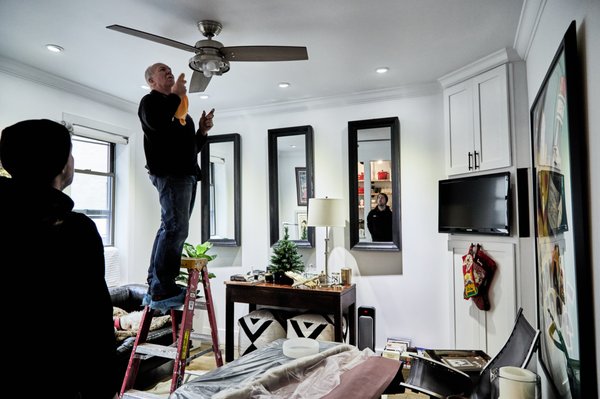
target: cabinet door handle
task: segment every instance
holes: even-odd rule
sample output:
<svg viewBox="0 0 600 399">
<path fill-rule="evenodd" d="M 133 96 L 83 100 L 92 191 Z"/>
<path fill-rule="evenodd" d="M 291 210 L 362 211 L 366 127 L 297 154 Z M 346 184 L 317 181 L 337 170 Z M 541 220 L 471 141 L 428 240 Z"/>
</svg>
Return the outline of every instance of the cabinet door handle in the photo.
<svg viewBox="0 0 600 399">
<path fill-rule="evenodd" d="M 477 159 L 478 159 L 478 152 L 476 151 L 474 151 L 474 169 L 478 169 L 480 168 L 480 164 L 479 166 Z"/>
<path fill-rule="evenodd" d="M 472 158 L 473 156 L 471 152 L 468 152 L 468 171 L 473 170 L 472 163 Z"/>
</svg>

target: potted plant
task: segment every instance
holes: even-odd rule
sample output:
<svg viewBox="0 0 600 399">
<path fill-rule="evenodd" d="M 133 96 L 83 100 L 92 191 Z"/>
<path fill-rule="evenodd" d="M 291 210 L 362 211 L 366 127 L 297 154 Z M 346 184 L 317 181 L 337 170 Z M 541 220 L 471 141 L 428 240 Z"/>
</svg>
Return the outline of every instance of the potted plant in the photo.
<svg viewBox="0 0 600 399">
<path fill-rule="evenodd" d="M 288 226 L 285 226 L 283 239 L 281 240 L 274 246 L 270 264 L 270 270 L 273 274 L 275 283 L 291 285 L 293 284 L 293 279 L 285 275 L 285 272 L 292 271 L 298 273 L 304 271 L 304 264 L 301 259 L 302 255 L 299 254 L 296 244 L 292 241 L 289 240 Z"/>
<path fill-rule="evenodd" d="M 213 244 L 207 241 L 205 243 L 194 246 L 188 243 L 184 243 L 184 252 L 182 255 L 185 257 L 205 259 L 209 262 L 217 257 L 216 253 L 212 255 L 206 253 L 208 250 L 212 248 Z M 189 274 L 187 268 L 181 268 L 179 274 L 176 278 L 176 282 L 182 285 L 188 286 L 188 282 Z M 208 275 L 210 279 L 216 277 L 214 273 L 209 272 Z"/>
</svg>

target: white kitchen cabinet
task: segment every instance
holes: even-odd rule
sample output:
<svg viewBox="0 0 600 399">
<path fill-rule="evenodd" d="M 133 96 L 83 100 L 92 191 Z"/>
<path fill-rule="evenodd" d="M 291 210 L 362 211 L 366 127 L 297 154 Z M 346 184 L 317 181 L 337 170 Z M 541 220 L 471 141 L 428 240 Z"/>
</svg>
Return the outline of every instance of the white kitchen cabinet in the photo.
<svg viewBox="0 0 600 399">
<path fill-rule="evenodd" d="M 508 64 L 503 64 L 445 88 L 444 97 L 446 160 L 446 173 L 450 175 L 489 170 L 511 166 L 511 145 L 510 140 L 511 134 L 509 77 Z"/>
<path fill-rule="evenodd" d="M 496 355 L 505 343 L 513 327 L 517 310 L 515 245 L 510 242 L 483 241 L 480 236 L 478 241 L 465 241 L 461 239 L 453 239 L 448 242 L 448 249 L 452 255 L 452 271 L 451 288 L 452 298 L 450 302 L 451 328 L 451 339 L 455 349 L 467 349 L 482 350 L 491 356 Z M 462 267 L 462 257 L 467 251 L 471 242 L 481 244 L 485 252 L 496 262 L 497 268 L 489 288 L 490 310 L 484 312 L 478 308 L 471 299 L 465 300 L 463 295 L 464 287 L 464 281 Z"/>
</svg>

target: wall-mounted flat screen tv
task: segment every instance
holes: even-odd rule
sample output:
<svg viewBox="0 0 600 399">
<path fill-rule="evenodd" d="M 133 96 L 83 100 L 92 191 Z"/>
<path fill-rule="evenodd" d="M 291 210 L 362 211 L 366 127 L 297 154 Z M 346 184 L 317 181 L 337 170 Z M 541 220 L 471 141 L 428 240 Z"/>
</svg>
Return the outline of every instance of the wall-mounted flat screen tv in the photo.
<svg viewBox="0 0 600 399">
<path fill-rule="evenodd" d="M 510 188 L 510 172 L 499 173 L 448 179 L 439 181 L 438 224 L 438 231 L 442 233 L 477 234 L 510 235 L 510 205 L 511 201 Z"/>
</svg>

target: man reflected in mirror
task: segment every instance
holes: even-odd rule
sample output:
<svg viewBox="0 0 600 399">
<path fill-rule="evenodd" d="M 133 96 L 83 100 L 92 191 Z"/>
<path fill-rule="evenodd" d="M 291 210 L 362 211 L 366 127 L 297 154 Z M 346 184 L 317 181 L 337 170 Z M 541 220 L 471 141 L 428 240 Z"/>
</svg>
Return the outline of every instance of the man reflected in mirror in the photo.
<svg viewBox="0 0 600 399">
<path fill-rule="evenodd" d="M 373 242 L 383 242 L 392 241 L 393 237 L 392 228 L 392 212 L 387 204 L 388 200 L 387 194 L 383 193 L 379 193 L 377 196 L 377 206 L 370 211 L 367 217 L 367 226 L 371 235 Z"/>
</svg>

